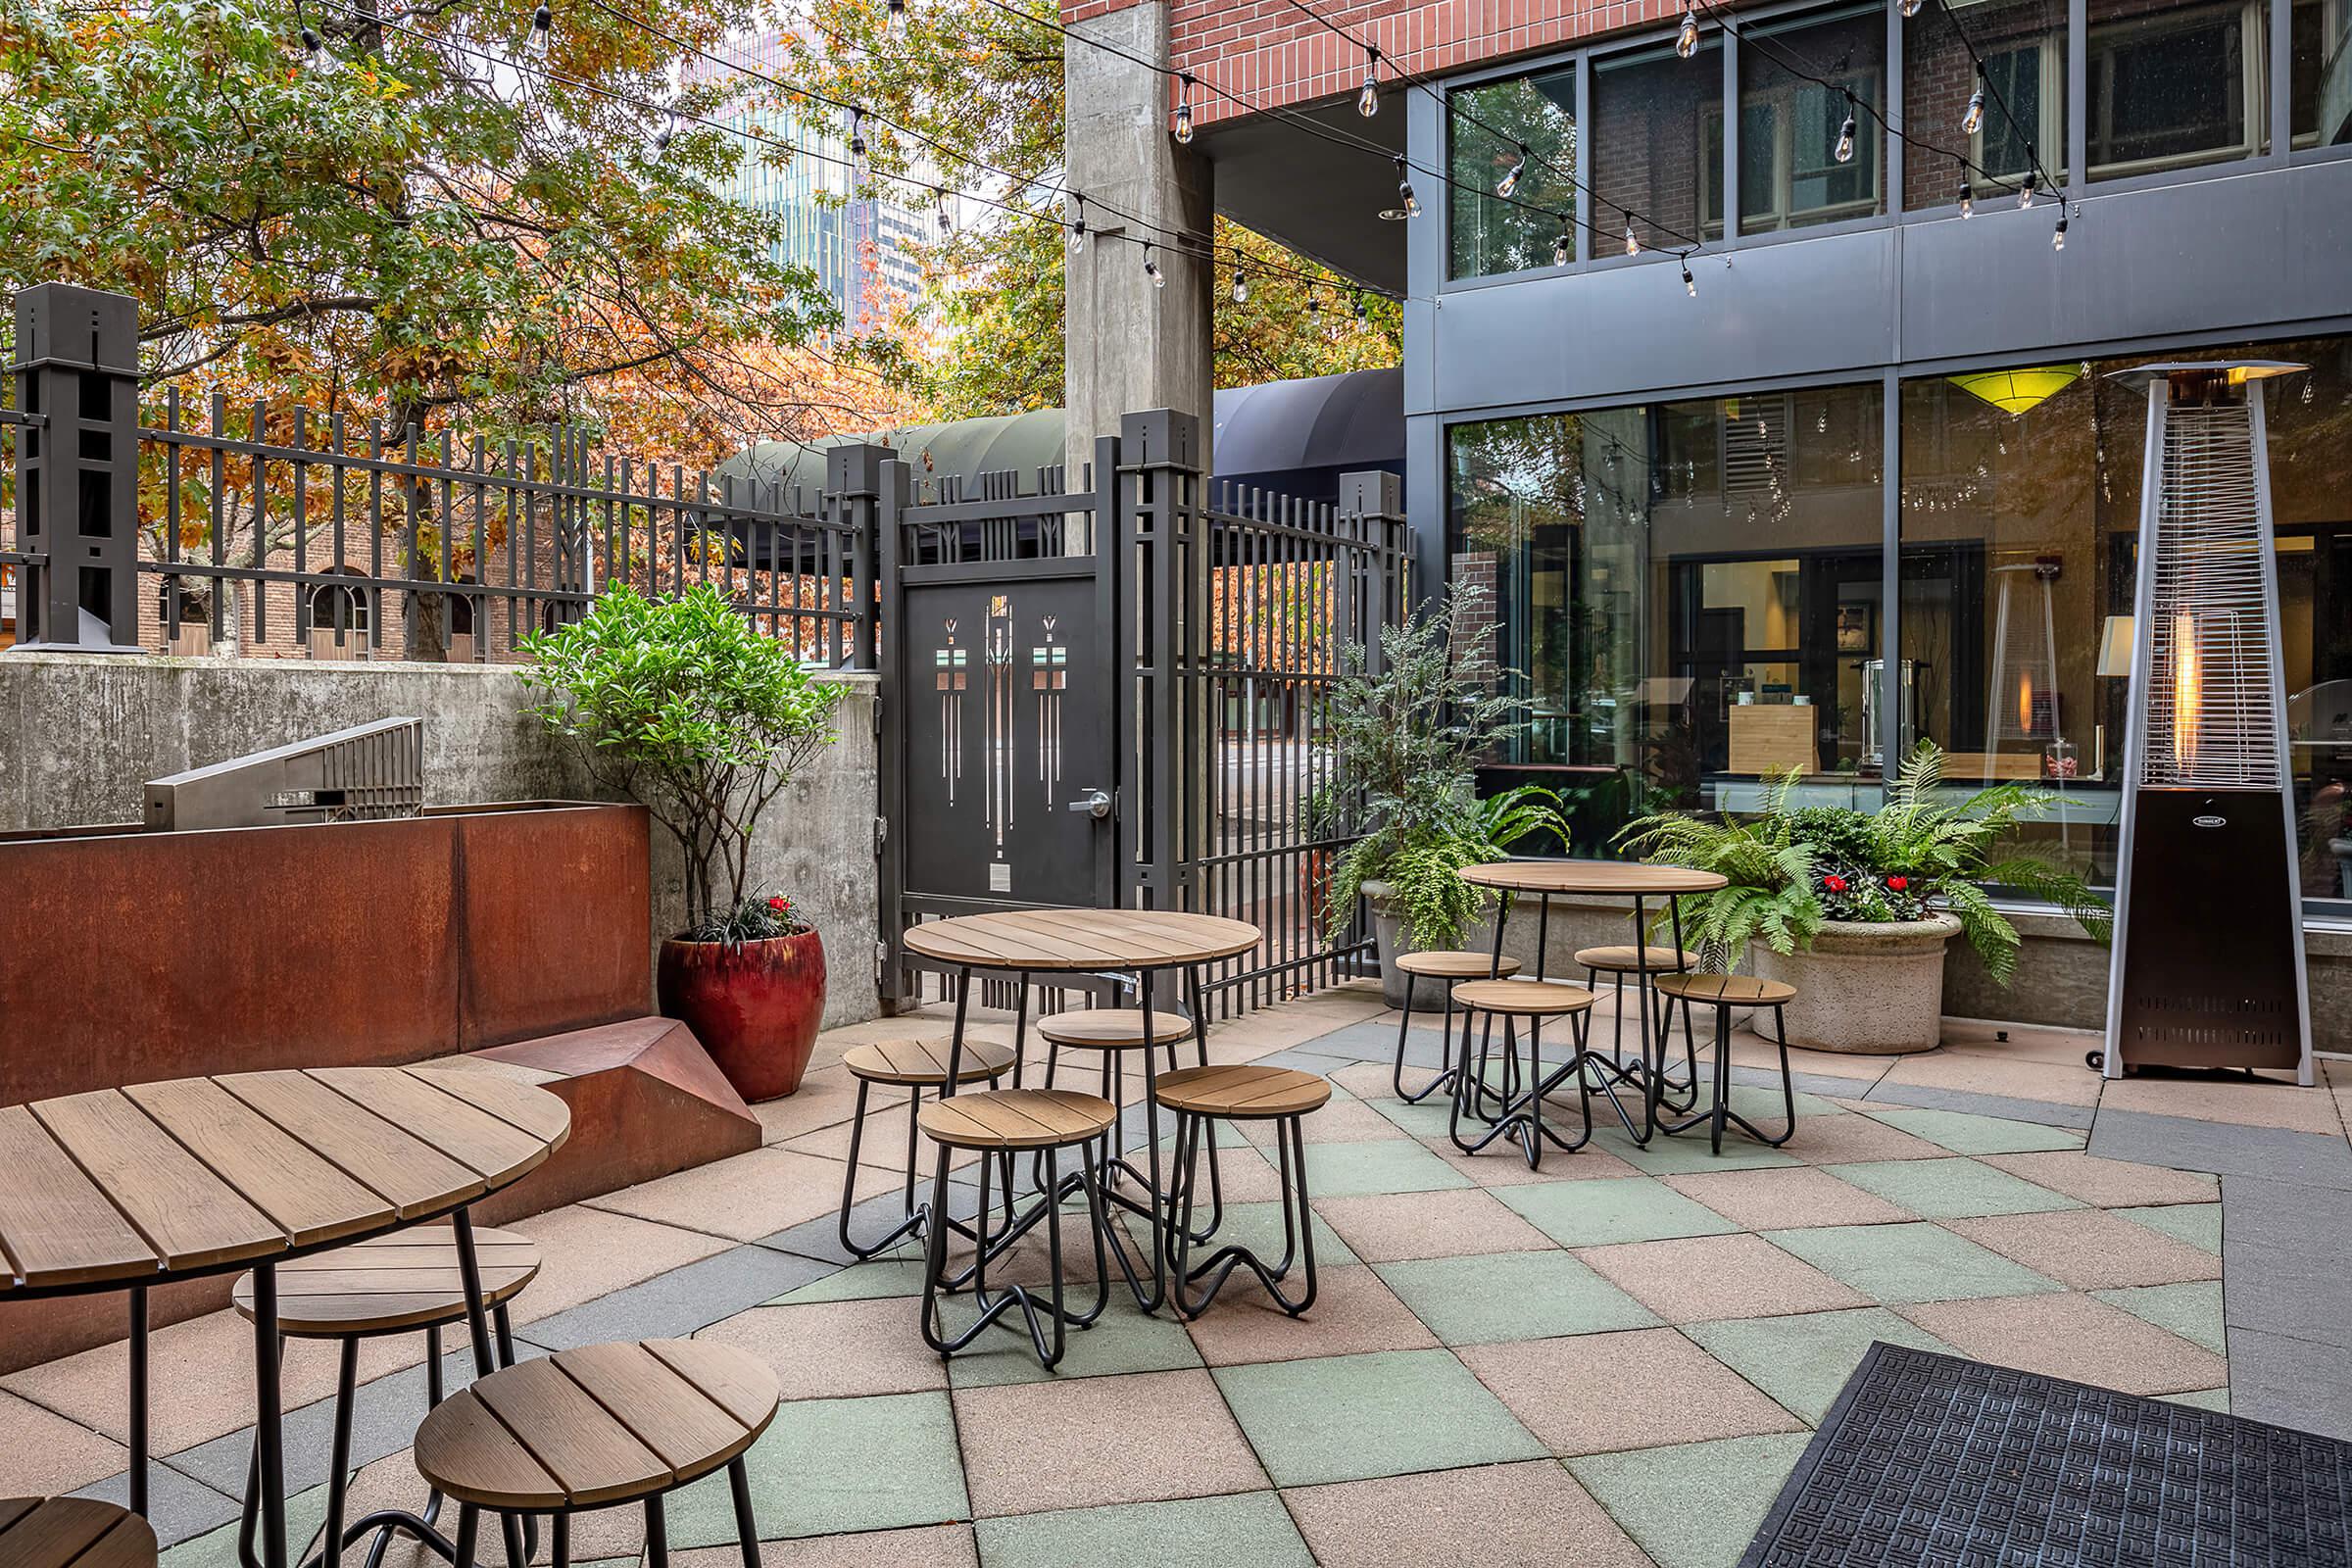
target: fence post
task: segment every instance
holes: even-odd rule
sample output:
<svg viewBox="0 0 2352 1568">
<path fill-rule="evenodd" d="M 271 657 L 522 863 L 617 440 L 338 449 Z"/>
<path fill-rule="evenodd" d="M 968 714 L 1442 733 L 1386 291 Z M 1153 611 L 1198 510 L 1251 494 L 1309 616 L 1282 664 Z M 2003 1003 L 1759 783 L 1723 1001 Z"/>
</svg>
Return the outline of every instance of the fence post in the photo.
<svg viewBox="0 0 2352 1568">
<path fill-rule="evenodd" d="M 1400 475 L 1386 470 L 1377 469 L 1344 472 L 1338 477 L 1341 514 L 1355 520 L 1368 550 L 1367 596 L 1360 609 L 1367 673 L 1377 674 L 1386 668 L 1380 633 L 1395 620 L 1403 596 L 1403 585 L 1397 579 L 1405 559 L 1402 544 L 1405 522 Z"/>
<path fill-rule="evenodd" d="M 26 557 L 20 600 L 21 648 L 138 654 L 136 497 L 139 445 L 137 430 L 137 303 L 128 296 L 47 282 L 23 290 L 15 301 L 17 409 L 28 421 L 19 434 L 18 544 Z"/>
<path fill-rule="evenodd" d="M 1133 867 L 1133 889 L 1150 908 L 1184 909 L 1197 906 L 1199 849 L 1204 841 L 1207 774 L 1214 749 L 1205 722 L 1206 682 L 1195 678 L 1206 663 L 1209 525 L 1204 512 L 1200 419 L 1192 414 L 1162 409 L 1124 415 L 1120 430 L 1122 471 L 1117 534 L 1118 605 L 1137 617 L 1130 649 L 1136 660 L 1136 677 L 1116 734 L 1119 752 L 1134 738 L 1140 856 Z"/>
<path fill-rule="evenodd" d="M 897 456 L 891 448 L 870 444 L 848 444 L 827 448 L 825 493 L 819 514 L 836 515 L 850 525 L 850 592 L 854 605 L 849 667 L 874 671 L 879 666 L 875 595 L 877 551 L 886 548 L 884 533 L 896 531 L 898 507 L 904 504 L 904 475 L 896 494 L 900 498 L 883 517 L 884 469 Z"/>
</svg>

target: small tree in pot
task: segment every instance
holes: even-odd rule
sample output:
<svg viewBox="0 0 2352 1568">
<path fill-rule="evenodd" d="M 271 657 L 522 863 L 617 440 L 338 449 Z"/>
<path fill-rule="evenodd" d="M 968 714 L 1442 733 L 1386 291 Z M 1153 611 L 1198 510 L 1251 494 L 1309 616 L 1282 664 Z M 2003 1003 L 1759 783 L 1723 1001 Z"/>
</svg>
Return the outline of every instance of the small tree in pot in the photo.
<svg viewBox="0 0 2352 1568">
<path fill-rule="evenodd" d="M 1649 860 L 1719 872 L 1729 884 L 1716 892 L 1683 901 L 1684 932 L 1710 968 L 1732 968 L 1752 952 L 1759 973 L 1794 984 L 1800 995 L 1787 1009 L 1790 1044 L 1830 1051 L 1902 1053 L 1938 1045 L 1943 959 L 1949 938 L 1964 934 L 1994 982 L 2006 986 L 2015 973 L 2021 942 L 2017 930 L 1984 891 L 1989 883 L 2058 906 L 2100 942 L 2109 939 L 2110 911 L 2076 875 L 2013 841 L 2020 823 L 2049 808 L 2050 796 L 2021 784 L 1995 785 L 1955 803 L 1938 799 L 1943 754 L 1924 740 L 1886 788 L 1885 805 L 1874 813 L 1835 807 L 1789 808 L 1795 772 L 1769 790 L 1763 812 L 1743 820 L 1677 810 L 1632 822 L 1619 837 L 1620 846 Z"/>
<path fill-rule="evenodd" d="M 679 842 L 685 867 L 686 930 L 662 943 L 659 971 L 661 1008 L 688 1023 L 738 1091 L 754 1102 L 796 1091 L 821 1024 L 826 977 L 821 940 L 782 895 L 754 887 L 753 843 L 760 817 L 820 748 L 832 742 L 841 690 L 805 670 L 789 643 L 761 635 L 717 589 L 706 583 L 674 600 L 653 602 L 623 584 L 609 589 L 578 621 L 523 642 L 537 662 L 522 675 L 546 696 L 530 710 L 551 731 L 573 742 L 598 785 L 636 800 Z"/>
</svg>

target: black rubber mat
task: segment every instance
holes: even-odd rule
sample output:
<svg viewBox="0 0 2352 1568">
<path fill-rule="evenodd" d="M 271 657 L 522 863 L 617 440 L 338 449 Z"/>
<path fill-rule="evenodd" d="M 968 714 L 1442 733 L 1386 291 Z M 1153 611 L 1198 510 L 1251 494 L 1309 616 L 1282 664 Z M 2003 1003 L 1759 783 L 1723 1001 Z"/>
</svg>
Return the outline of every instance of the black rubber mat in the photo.
<svg viewBox="0 0 2352 1568">
<path fill-rule="evenodd" d="M 1741 1568 L 2010 1568 L 2014 1565 L 2194 1565 L 2198 1568 L 2352 1564 L 2352 1444 L 2027 1372 L 1880 1343 L 1873 1346 L 1828 1414 L 1741 1559 Z"/>
</svg>

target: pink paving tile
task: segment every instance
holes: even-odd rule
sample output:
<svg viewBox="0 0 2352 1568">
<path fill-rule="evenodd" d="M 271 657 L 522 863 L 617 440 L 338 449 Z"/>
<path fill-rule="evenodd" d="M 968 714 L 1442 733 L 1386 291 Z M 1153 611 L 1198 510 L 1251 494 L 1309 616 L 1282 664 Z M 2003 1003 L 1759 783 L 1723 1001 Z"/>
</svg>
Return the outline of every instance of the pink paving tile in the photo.
<svg viewBox="0 0 2352 1568">
<path fill-rule="evenodd" d="M 158 1395 L 151 1404 L 151 1450 L 160 1455 L 232 1432 L 254 1420 L 255 1402 L 251 1325 L 231 1311 L 223 1310 L 156 1330 L 150 1340 L 151 1378 Z M 127 1442 L 127 1344 L 119 1341 L 7 1375 L 0 1387 L 114 1441 Z M 288 1410 L 332 1393 L 336 1353 L 332 1347 L 295 1343 L 287 1348 L 283 1404 Z M 14 1448 L 14 1441 L 4 1441 L 0 1450 Z"/>
<path fill-rule="evenodd" d="M 1783 1315 L 1867 1305 L 1868 1298 L 1755 1235 L 1729 1235 L 1624 1244 L 1579 1250 L 1576 1256 L 1670 1323 Z"/>
<path fill-rule="evenodd" d="M 795 1095 L 752 1106 L 763 1129 L 763 1142 L 772 1145 L 848 1119 L 855 1109 L 857 1082 L 844 1068 L 835 1066 L 808 1071 Z M 877 1089 L 869 1100 L 870 1104 L 892 1097 L 892 1091 Z"/>
<path fill-rule="evenodd" d="M 2189 1081 L 2129 1078 L 2109 1083 L 2099 1103 L 2105 1108 L 2278 1128 L 2341 1137 L 2345 1132 L 2342 1118 L 2332 1095 L 2284 1083 L 2246 1083 L 2213 1084 Z"/>
<path fill-rule="evenodd" d="M 923 1343 L 915 1328 L 915 1303 L 902 1297 L 758 1307 L 701 1330 L 697 1337 L 737 1346 L 759 1356 L 777 1373 L 784 1400 L 907 1393 L 948 1387 L 946 1363 Z"/>
<path fill-rule="evenodd" d="M 1530 1170 L 1514 1143 L 1504 1138 L 1475 1155 L 1463 1154 L 1447 1138 L 1421 1139 L 1422 1143 L 1446 1162 L 1483 1187 L 1503 1187 L 1570 1180 L 1600 1179 L 1640 1176 L 1640 1169 L 1603 1148 L 1590 1145 L 1570 1154 L 1546 1148 L 1540 1170 Z M 1604 1106 L 1596 1106 L 1595 1127 L 1603 1126 L 1601 1118 L 1609 1115 Z"/>
<path fill-rule="evenodd" d="M 1962 1236 L 2073 1288 L 2085 1291 L 2220 1279 L 2221 1257 L 2118 1215 L 2093 1208 L 1948 1220 L 1946 1226 Z"/>
<path fill-rule="evenodd" d="M 906 1145 L 906 1117 L 904 1091 L 893 1088 L 877 1092 L 869 1106 L 858 1151 L 861 1171 L 859 1192 L 862 1198 L 882 1189 L 865 1185 L 872 1177 L 865 1172 L 895 1171 L 904 1180 Z M 785 1152 L 831 1161 L 846 1161 L 853 1134 L 852 1122 L 846 1121 L 795 1136 L 771 1146 Z M 939 1148 L 918 1134 L 916 1170 L 918 1182 L 930 1180 Z M 963 1169 L 980 1156 L 978 1151 L 959 1149 L 951 1152 L 951 1169 Z M 832 1179 L 837 1185 L 840 1179 L 837 1165 Z M 838 1184 L 833 1195 L 838 1201 Z"/>
<path fill-rule="evenodd" d="M 2101 1080 L 2081 1064 L 2046 1061 L 2008 1054 L 1955 1053 L 1941 1050 L 1904 1058 L 1889 1068 L 1883 1083 L 1952 1090 L 2056 1103 L 2086 1105 L 2098 1102 Z"/>
<path fill-rule="evenodd" d="M 1899 1055 L 1820 1052 L 1792 1046 L 1788 1054 L 1791 1072 L 1851 1081 L 1853 1094 L 1863 1094 L 1894 1064 L 1904 1058 Z M 1779 1070 L 1780 1061 L 1777 1043 L 1750 1030 L 1736 1030 L 1732 1042 L 1732 1059 L 1736 1065 Z"/>
<path fill-rule="evenodd" d="M 1912 1217 L 1904 1210 L 1823 1170 L 1806 1166 L 1734 1171 L 1706 1172 L 1665 1177 L 1666 1184 L 1750 1231 L 1833 1225 L 1860 1225 L 1902 1221 Z"/>
<path fill-rule="evenodd" d="M 2163 1329 L 2092 1298 L 2070 1293 L 1901 1305 L 1897 1310 L 1967 1356 L 2142 1396 L 2219 1388 L 2229 1380 L 2224 1359 Z"/>
<path fill-rule="evenodd" d="M 0 1496 L 38 1496 L 69 1493 L 122 1471 L 128 1461 L 125 1446 L 79 1423 L 4 1393 L 0 1396 Z"/>
<path fill-rule="evenodd" d="M 538 1277 L 514 1299 L 511 1311 L 516 1323 L 533 1321 L 726 1250 L 727 1240 L 715 1236 L 577 1204 L 516 1221 L 508 1227 L 539 1242 L 543 1263 Z"/>
<path fill-rule="evenodd" d="M 1185 1370 L 960 1390 L 953 1396 L 974 1517 L 1227 1494 L 1263 1488 L 1267 1479 L 1206 1370 Z"/>
<path fill-rule="evenodd" d="M 2058 1151 L 1978 1156 L 1982 1161 L 2036 1184 L 2102 1207 L 2213 1201 L 2219 1196 L 2218 1178 L 2203 1172 L 2174 1170 L 2089 1155 L 2079 1152 Z"/>
<path fill-rule="evenodd" d="M 1540 1461 L 1298 1488 L 1282 1494 L 1316 1560 L 1327 1568 L 1394 1568 L 1400 1564 L 1465 1563 L 1485 1568 L 1649 1568 L 1649 1559 L 1560 1465 Z"/>
<path fill-rule="evenodd" d="M 1537 1341 L 1474 1346 L 1457 1350 L 1462 1360 L 1551 1451 L 1564 1457 L 1803 1429 L 1800 1421 L 1675 1329 L 1646 1329 Z"/>
<path fill-rule="evenodd" d="M 1838 1113 L 1799 1117 L 1794 1134 L 1781 1151 L 1810 1164 L 1948 1157 L 1950 1152 L 1916 1136 L 1849 1109 Z M 1860 1102 L 1838 1101 L 1838 1104 L 1849 1106 Z"/>
<path fill-rule="evenodd" d="M 1302 1118 L 1301 1133 L 1304 1143 L 1358 1142 L 1409 1136 L 1402 1128 L 1359 1099 L 1335 1100 Z M 1268 1120 L 1238 1124 L 1243 1135 L 1261 1149 L 1272 1149 L 1277 1124 Z"/>
<path fill-rule="evenodd" d="M 589 1206 L 739 1241 L 753 1241 L 838 1208 L 844 1172 L 838 1162 L 805 1153 L 765 1148 L 593 1199 Z"/>
<path fill-rule="evenodd" d="M 1368 1266 L 1352 1265 L 1319 1269 L 1317 1300 L 1303 1317 L 1292 1319 L 1240 1280 L 1226 1289 L 1207 1313 L 1186 1325 L 1204 1360 L 1212 1366 L 1330 1356 L 1371 1351 L 1432 1348 L 1438 1341 Z"/>
<path fill-rule="evenodd" d="M 2080 1067 L 2086 1052 L 2100 1049 L 2104 1038 L 2099 1032 L 1996 1022 L 1991 1020 L 1945 1018 L 1941 1031 L 1942 1048 L 1953 1053 L 2006 1055 L 2015 1058 L 2046 1061 Z"/>
<path fill-rule="evenodd" d="M 1360 1258 L 1374 1262 L 1541 1250 L 1552 1246 L 1549 1238 L 1483 1189 L 1470 1189 L 1404 1195 L 1383 1195 L 1327 1199 L 1313 1206 Z"/>
</svg>

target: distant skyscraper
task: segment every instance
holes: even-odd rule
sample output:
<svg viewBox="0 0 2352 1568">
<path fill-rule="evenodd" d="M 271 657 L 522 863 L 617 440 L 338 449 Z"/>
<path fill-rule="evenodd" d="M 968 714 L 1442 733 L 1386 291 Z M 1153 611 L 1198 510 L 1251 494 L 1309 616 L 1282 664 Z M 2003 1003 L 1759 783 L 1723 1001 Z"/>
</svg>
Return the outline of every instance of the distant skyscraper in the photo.
<svg viewBox="0 0 2352 1568">
<path fill-rule="evenodd" d="M 778 264 L 809 269 L 840 310 L 846 331 L 862 333 L 879 323 L 868 284 L 910 296 L 920 287 L 920 263 L 907 247 L 929 237 L 919 212 L 887 196 L 846 200 L 852 186 L 846 116 L 817 103 L 796 110 L 739 103 L 715 119 L 806 151 L 793 156 L 747 140 L 735 178 L 719 187 L 720 194 L 781 219 L 782 232 L 770 251 Z M 715 50 L 737 64 L 772 77 L 791 79 L 790 64 L 782 36 L 769 32 Z M 685 72 L 686 84 L 695 85 L 734 74 L 707 60 L 696 59 Z M 768 89 L 756 79 L 739 76 L 735 84 L 752 96 Z"/>
</svg>

